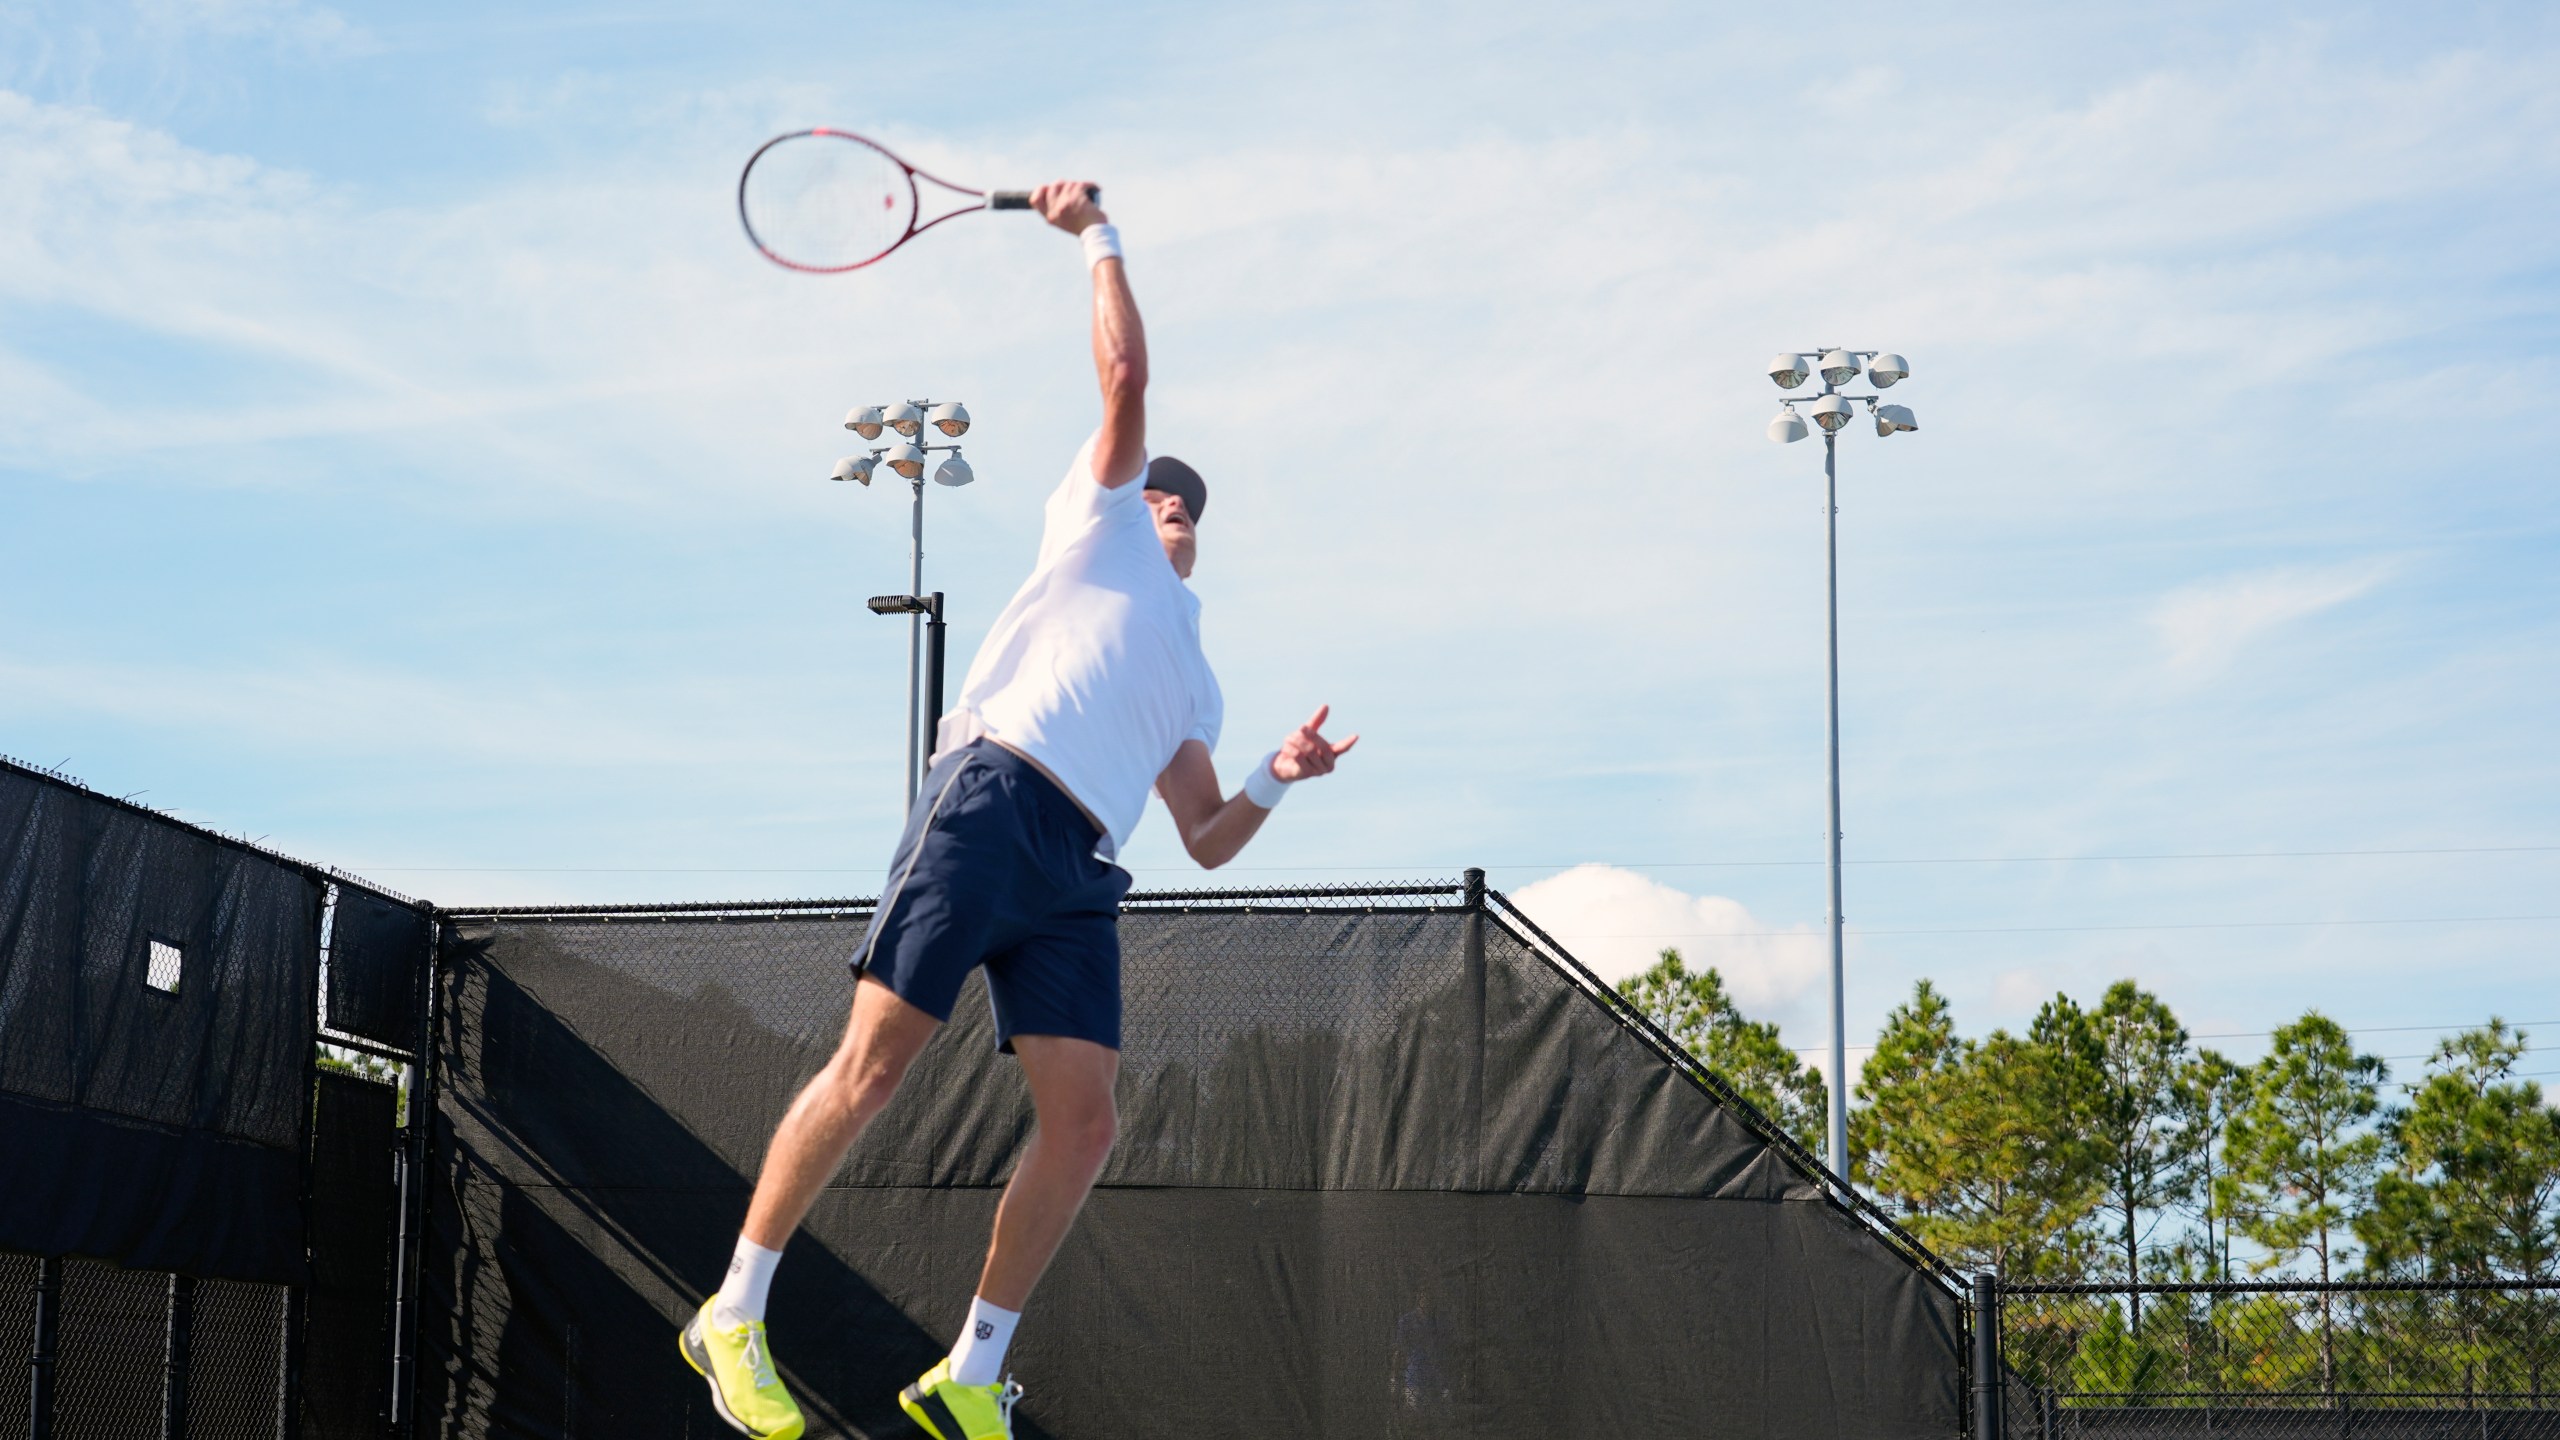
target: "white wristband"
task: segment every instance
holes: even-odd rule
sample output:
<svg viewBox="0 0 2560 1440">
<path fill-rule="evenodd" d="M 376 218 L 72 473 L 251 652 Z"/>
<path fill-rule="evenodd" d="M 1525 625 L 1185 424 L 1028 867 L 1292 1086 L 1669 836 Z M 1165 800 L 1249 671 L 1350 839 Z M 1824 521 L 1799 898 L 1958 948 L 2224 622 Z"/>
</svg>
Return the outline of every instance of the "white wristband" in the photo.
<svg viewBox="0 0 2560 1440">
<path fill-rule="evenodd" d="M 1089 269 L 1107 258 L 1122 258 L 1122 251 L 1119 233 L 1114 225 L 1107 222 L 1097 222 L 1079 233 Z"/>
<path fill-rule="evenodd" d="M 1266 810 L 1275 809 L 1286 794 L 1292 782 L 1281 781 L 1272 770 L 1272 763 L 1280 753 L 1275 750 L 1258 762 L 1245 779 L 1244 793 L 1252 803 Z"/>
</svg>

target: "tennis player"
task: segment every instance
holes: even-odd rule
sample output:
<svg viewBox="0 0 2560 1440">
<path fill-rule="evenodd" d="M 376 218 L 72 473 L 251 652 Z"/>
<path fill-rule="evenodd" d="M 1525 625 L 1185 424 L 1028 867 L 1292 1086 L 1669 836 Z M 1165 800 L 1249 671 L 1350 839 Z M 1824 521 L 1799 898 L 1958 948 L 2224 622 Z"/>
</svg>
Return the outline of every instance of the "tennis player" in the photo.
<svg viewBox="0 0 2560 1440">
<path fill-rule="evenodd" d="M 1189 465 L 1145 452 L 1146 345 L 1115 231 L 1080 182 L 1055 182 L 1033 193 L 1034 208 L 1083 243 L 1094 290 L 1093 349 L 1103 405 L 1102 421 L 1048 501 L 1038 561 L 977 654 L 955 708 L 940 720 L 936 753 L 893 860 L 882 901 L 852 966 L 858 977 L 849 1027 L 836 1054 L 794 1101 L 772 1140 L 725 1282 L 680 1333 L 682 1348 L 730 1425 L 756 1440 L 795 1440 L 805 1422 L 777 1374 L 764 1323 L 767 1292 L 782 1250 L 818 1192 L 952 1009 L 969 970 L 984 966 L 1000 1045 L 1020 1060 L 1037 1112 L 1037 1128 L 1001 1200 L 981 1278 L 953 1350 L 900 1395 L 901 1407 L 937 1440 L 1007 1438 L 1021 1389 L 1002 1373 L 1003 1358 L 1024 1308 L 1112 1148 L 1121 1010 L 1116 914 L 1131 877 L 1111 862 L 1141 817 L 1152 785 L 1198 863 L 1213 869 L 1237 855 L 1295 782 L 1329 773 L 1358 737 L 1328 741 L 1323 707 L 1252 768 L 1239 794 L 1223 795 L 1211 758 L 1223 717 L 1221 693 L 1199 644 L 1199 602 L 1189 589 L 1207 486 Z"/>
</svg>

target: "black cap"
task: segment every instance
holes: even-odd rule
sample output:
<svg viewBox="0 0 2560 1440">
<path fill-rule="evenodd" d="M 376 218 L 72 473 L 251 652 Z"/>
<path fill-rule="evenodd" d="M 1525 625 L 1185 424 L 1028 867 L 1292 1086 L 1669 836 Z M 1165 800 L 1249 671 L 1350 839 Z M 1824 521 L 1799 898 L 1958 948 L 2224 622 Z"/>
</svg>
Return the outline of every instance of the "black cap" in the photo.
<svg viewBox="0 0 2560 1440">
<path fill-rule="evenodd" d="M 1179 496 L 1184 500 L 1188 514 L 1195 523 L 1201 519 L 1205 507 L 1206 487 L 1202 478 L 1191 466 L 1171 456 L 1161 455 L 1152 458 L 1145 473 L 1144 489 L 1154 491 L 1161 491 Z"/>
</svg>

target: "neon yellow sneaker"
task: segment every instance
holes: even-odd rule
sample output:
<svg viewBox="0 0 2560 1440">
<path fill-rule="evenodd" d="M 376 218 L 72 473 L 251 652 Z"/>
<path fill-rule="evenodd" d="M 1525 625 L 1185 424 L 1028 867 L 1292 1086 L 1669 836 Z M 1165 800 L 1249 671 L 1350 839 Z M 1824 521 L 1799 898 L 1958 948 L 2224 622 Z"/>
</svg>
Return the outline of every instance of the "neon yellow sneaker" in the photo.
<svg viewBox="0 0 2560 1440">
<path fill-rule="evenodd" d="M 801 1412 L 776 1373 L 765 1326 L 761 1321 L 724 1329 L 714 1325 L 711 1318 L 712 1299 L 707 1301 L 680 1333 L 680 1347 L 688 1363 L 708 1380 L 714 1405 L 723 1420 L 753 1440 L 799 1440 L 805 1425 Z"/>
<path fill-rule="evenodd" d="M 952 1379 L 948 1356 L 900 1393 L 900 1407 L 936 1440 L 1012 1440 L 1011 1412 L 1023 1393 L 1022 1386 L 1009 1380 L 997 1385 L 967 1386 Z"/>
</svg>

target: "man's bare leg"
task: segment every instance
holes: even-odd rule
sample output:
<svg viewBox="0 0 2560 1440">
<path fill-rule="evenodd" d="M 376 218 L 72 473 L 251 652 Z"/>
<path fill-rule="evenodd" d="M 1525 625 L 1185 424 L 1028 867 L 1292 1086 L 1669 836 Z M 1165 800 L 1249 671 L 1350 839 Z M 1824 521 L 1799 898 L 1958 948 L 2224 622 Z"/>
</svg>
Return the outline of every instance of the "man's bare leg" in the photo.
<svg viewBox="0 0 2560 1440">
<path fill-rule="evenodd" d="M 745 1238 L 770 1250 L 781 1251 L 822 1188 L 871 1119 L 890 1101 L 907 1070 L 941 1023 L 867 974 L 858 985 L 845 1036 L 832 1058 L 796 1098 L 770 1142 L 743 1230 Z"/>
<path fill-rule="evenodd" d="M 1036 1130 L 1000 1202 L 990 1249 L 978 1290 L 978 1297 L 1010 1311 L 1020 1311 L 1063 1240 L 1108 1156 L 1116 1135 L 1115 1087 L 1119 1052 L 1089 1041 L 1057 1036 L 1016 1036 L 1013 1045 L 1030 1087 L 1037 1114 Z"/>
<path fill-rule="evenodd" d="M 723 1420 L 753 1440 L 794 1440 L 805 1433 L 805 1418 L 780 1378 L 763 1326 L 767 1292 L 789 1237 L 864 1127 L 887 1103 L 939 1022 L 867 975 L 858 985 L 845 1034 L 836 1053 L 795 1099 L 769 1145 L 746 1222 L 722 1284 L 679 1334 L 684 1359 L 707 1380 L 715 1408 Z"/>
</svg>

